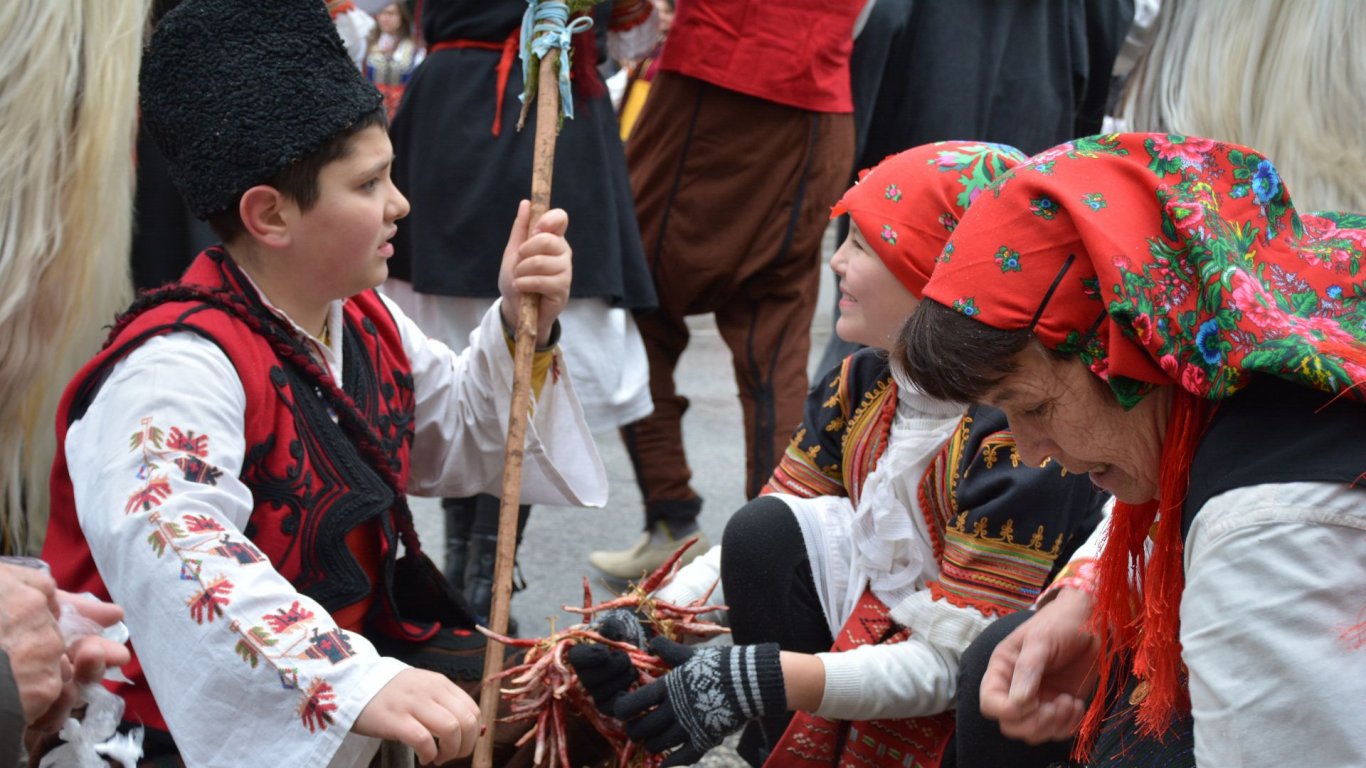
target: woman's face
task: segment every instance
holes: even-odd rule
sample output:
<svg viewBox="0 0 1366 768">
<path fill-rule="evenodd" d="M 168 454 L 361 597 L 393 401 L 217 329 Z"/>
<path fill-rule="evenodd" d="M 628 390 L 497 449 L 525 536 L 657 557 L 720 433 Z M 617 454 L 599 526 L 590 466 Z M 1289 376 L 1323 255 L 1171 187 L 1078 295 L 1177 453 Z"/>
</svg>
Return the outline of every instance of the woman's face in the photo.
<svg viewBox="0 0 1366 768">
<path fill-rule="evenodd" d="M 1089 474 L 1092 483 L 1127 503 L 1143 503 L 1156 498 L 1162 444 L 1170 409 L 1171 391 L 1167 386 L 1156 389 L 1131 410 L 1124 410 L 1107 386 L 1078 359 L 1059 360 L 1035 342 L 1017 356 L 1018 369 L 986 395 L 984 402 L 1005 412 L 1024 461 L 1037 466 L 1050 457 L 1072 474 Z"/>
<path fill-rule="evenodd" d="M 900 282 L 868 244 L 857 227 L 851 222 L 850 235 L 831 258 L 831 269 L 840 279 L 839 317 L 836 324 L 836 332 L 843 340 L 885 350 L 889 349 L 902 325 L 919 304 L 919 300 Z"/>
<path fill-rule="evenodd" d="M 667 34 L 672 24 L 675 12 L 672 0 L 653 0 L 654 9 L 658 17 L 658 32 L 661 37 Z"/>
<path fill-rule="evenodd" d="M 381 31 L 386 34 L 395 35 L 399 34 L 402 26 L 402 16 L 397 4 L 391 3 L 380 10 L 376 17 L 379 26 Z"/>
</svg>

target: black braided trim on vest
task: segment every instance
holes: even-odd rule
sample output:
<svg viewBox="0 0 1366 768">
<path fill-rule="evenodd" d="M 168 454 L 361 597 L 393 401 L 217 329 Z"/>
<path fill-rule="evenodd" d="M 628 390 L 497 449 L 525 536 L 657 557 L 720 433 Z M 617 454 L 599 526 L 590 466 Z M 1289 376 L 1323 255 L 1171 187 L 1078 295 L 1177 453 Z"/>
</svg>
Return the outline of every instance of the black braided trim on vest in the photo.
<svg viewBox="0 0 1366 768">
<path fill-rule="evenodd" d="M 385 450 L 385 441 L 372 429 L 354 400 L 335 384 L 310 353 L 305 344 L 283 321 L 258 302 L 252 304 L 242 292 L 229 287 L 208 289 L 184 285 L 173 285 L 142 293 L 116 321 L 105 344 L 107 348 L 131 322 L 150 309 L 168 303 L 194 302 L 221 310 L 239 320 L 268 343 L 276 354 L 311 386 L 296 391 L 317 391 L 337 415 L 339 425 L 360 453 L 369 468 L 376 472 L 393 494 L 394 522 L 405 548 L 414 555 L 421 550 L 403 485 Z M 246 279 L 222 252 L 211 249 L 209 253 L 227 274 L 228 283 L 246 284 Z M 296 398 L 297 403 L 307 398 Z"/>
</svg>

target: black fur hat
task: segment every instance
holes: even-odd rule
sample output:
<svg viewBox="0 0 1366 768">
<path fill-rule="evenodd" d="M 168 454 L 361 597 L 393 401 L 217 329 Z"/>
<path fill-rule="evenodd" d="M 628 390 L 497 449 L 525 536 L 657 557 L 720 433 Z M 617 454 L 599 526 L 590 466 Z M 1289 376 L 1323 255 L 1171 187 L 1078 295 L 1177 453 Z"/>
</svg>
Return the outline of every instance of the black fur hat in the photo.
<svg viewBox="0 0 1366 768">
<path fill-rule="evenodd" d="M 153 139 L 168 160 L 171 175 L 194 214 L 202 218 L 232 206 L 246 189 L 271 180 L 277 173 L 381 105 L 381 95 L 360 74 L 339 37 L 323 0 L 185 0 L 161 20 L 142 59 L 140 89 L 142 116 Z"/>
</svg>

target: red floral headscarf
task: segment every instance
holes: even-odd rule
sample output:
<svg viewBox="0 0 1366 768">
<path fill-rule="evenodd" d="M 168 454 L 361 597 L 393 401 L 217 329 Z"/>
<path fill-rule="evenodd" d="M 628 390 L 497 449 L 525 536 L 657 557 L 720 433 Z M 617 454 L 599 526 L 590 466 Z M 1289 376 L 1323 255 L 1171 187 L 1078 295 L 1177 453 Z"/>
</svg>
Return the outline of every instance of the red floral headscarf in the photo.
<svg viewBox="0 0 1366 768">
<path fill-rule="evenodd" d="M 1154 384 L 1173 383 L 1196 395 L 1221 400 L 1244 386 L 1251 371 L 1272 373 L 1327 392 L 1343 391 L 1366 379 L 1366 371 L 1348 351 L 1366 343 L 1356 296 L 1362 289 L 1361 262 L 1366 250 L 1366 217 L 1349 214 L 1297 214 L 1274 166 L 1252 149 L 1198 138 L 1152 134 L 1118 134 L 1076 140 L 1038 154 L 1001 181 L 989 196 L 965 214 L 962 228 L 951 238 L 924 296 L 1001 330 L 1030 328 L 1047 347 L 1080 354 L 1095 373 L 1108 382 L 1126 408 L 1135 404 Z"/>
<path fill-rule="evenodd" d="M 831 219 L 847 212 L 867 242 L 901 284 L 919 299 L 935 265 L 935 261 L 966 209 L 995 179 L 1026 160 L 1022 152 L 1006 145 L 960 141 L 947 141 L 918 146 L 888 157 L 871 169 L 860 172 L 859 180 L 832 209 Z"/>
<path fill-rule="evenodd" d="M 1189 484 L 1189 463 L 1212 415 L 1212 404 L 1246 386 L 1252 373 L 1270 374 L 1327 392 L 1363 398 L 1359 385 L 1366 381 L 1366 281 L 1361 269 L 1366 252 L 1366 216 L 1341 213 L 1297 214 L 1275 166 L 1253 149 L 1199 138 L 1156 134 L 1119 134 L 1080 139 L 1043 152 L 1004 177 L 965 214 L 924 291 L 925 297 L 988 325 L 1005 330 L 1028 329 L 1048 348 L 1075 353 L 1110 387 L 1124 407 L 1131 407 L 1156 385 L 1174 384 L 1173 407 L 1163 443 L 1157 503 L 1118 506 L 1101 560 L 1096 619 L 1102 642 L 1100 689 L 1084 722 L 1080 750 L 1084 753 L 1108 704 L 1106 687 L 1116 650 L 1131 650 L 1135 673 L 1151 685 L 1137 715 L 1141 727 L 1150 734 L 1164 731 L 1176 707 L 1187 705 L 1181 682 L 1178 606 L 1183 587 L 1181 509 Z M 1131 561 L 1143 572 L 1141 621 L 1136 621 L 1127 596 Z M 1156 520 L 1153 547 L 1145 562 L 1145 541 Z"/>
</svg>

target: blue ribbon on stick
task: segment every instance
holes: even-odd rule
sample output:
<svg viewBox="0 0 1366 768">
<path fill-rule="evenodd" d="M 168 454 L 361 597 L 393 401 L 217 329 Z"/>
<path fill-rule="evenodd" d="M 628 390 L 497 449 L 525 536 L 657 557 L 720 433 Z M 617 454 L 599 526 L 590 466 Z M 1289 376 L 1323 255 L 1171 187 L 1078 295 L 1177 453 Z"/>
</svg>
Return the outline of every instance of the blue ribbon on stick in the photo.
<svg viewBox="0 0 1366 768">
<path fill-rule="evenodd" d="M 573 34 L 590 29 L 593 25 L 593 20 L 585 15 L 569 23 L 569 6 L 562 0 L 528 0 L 528 8 L 524 16 L 521 28 L 521 56 L 524 78 L 524 90 L 521 99 L 524 104 L 527 91 L 532 87 L 530 65 L 532 56 L 542 61 L 552 48 L 558 48 L 562 53 L 558 70 L 561 110 L 565 117 L 573 118 L 573 105 L 568 60 Z"/>
</svg>

